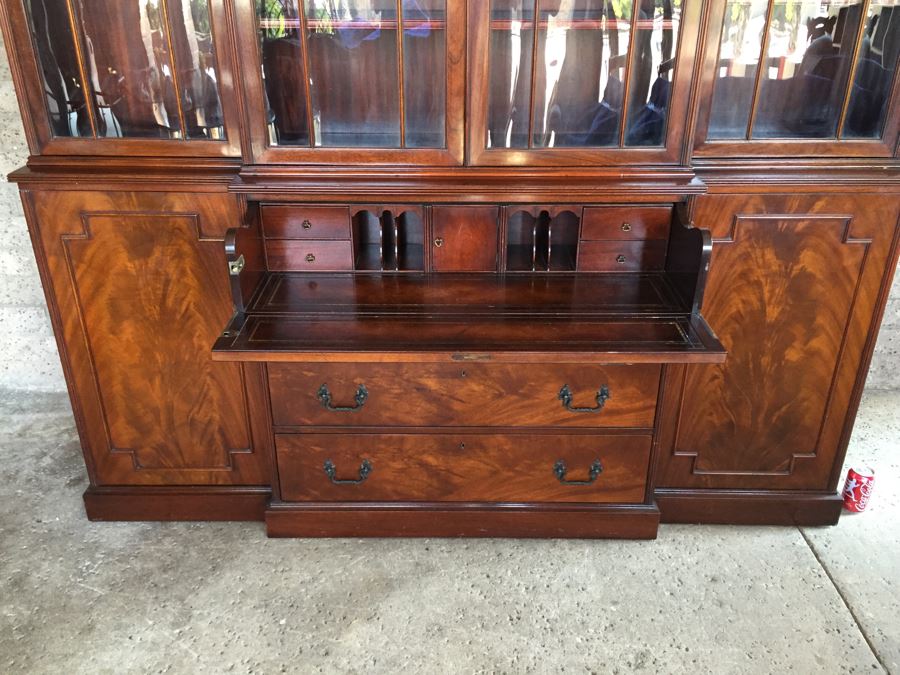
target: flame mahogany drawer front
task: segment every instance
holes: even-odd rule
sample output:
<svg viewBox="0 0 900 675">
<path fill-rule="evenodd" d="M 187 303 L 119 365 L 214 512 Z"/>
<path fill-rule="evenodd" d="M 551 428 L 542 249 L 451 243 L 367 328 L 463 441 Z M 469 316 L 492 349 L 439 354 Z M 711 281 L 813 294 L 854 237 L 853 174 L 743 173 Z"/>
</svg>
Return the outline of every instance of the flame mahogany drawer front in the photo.
<svg viewBox="0 0 900 675">
<path fill-rule="evenodd" d="M 639 503 L 644 500 L 651 446 L 650 435 L 611 435 L 534 433 L 501 435 L 456 433 L 440 434 L 368 434 L 350 433 L 277 434 L 276 445 L 282 500 L 287 501 L 406 501 Z"/>
<path fill-rule="evenodd" d="M 268 365 L 273 421 L 276 426 L 426 426 L 595 427 L 653 428 L 661 366 L 654 364 L 602 366 L 575 364 L 492 364 L 470 363 L 450 364 L 308 363 L 272 363 Z"/>
<path fill-rule="evenodd" d="M 351 235 L 349 207 L 345 206 L 316 206 L 294 205 L 287 206 L 267 205 L 261 208 L 263 231 L 267 239 L 302 239 L 349 240 Z"/>
</svg>

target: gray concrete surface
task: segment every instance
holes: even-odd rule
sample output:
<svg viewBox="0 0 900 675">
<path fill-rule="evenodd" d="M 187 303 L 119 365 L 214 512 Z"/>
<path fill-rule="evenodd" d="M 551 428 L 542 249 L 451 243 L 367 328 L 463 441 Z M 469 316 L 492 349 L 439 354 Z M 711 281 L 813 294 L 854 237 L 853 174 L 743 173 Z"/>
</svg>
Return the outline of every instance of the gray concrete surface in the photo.
<svg viewBox="0 0 900 675">
<path fill-rule="evenodd" d="M 0 671 L 4 673 L 203 673 L 352 672 L 361 673 L 590 672 L 709 673 L 900 673 L 900 537 L 896 528 L 900 511 L 900 393 L 868 392 L 863 401 L 849 459 L 875 463 L 878 482 L 869 512 L 844 518 L 836 528 L 663 526 L 656 542 L 484 540 L 266 540 L 261 524 L 88 523 L 80 499 L 86 481 L 67 398 L 59 393 L 0 393 L 0 514 Z"/>
</svg>

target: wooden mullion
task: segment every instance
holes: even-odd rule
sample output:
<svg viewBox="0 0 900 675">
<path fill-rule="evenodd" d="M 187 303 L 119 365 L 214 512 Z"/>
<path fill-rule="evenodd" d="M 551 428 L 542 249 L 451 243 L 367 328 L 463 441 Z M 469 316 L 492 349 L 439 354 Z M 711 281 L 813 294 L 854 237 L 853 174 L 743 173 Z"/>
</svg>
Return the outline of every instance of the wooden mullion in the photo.
<svg viewBox="0 0 900 675">
<path fill-rule="evenodd" d="M 767 7 L 761 51 L 756 74 L 747 127 L 745 135 L 745 140 L 751 140 L 753 128 L 756 120 L 759 99 L 763 79 L 762 77 L 764 69 L 768 67 L 768 51 L 770 40 L 771 30 L 771 26 L 775 0 L 769 0 Z"/>
<path fill-rule="evenodd" d="M 88 79 L 84 61 L 84 56 L 80 37 L 81 33 L 78 29 L 78 21 L 76 21 L 77 14 L 72 0 L 66 0 L 66 6 L 78 63 L 79 77 L 81 83 L 85 105 L 93 138 L 98 138 L 97 124 L 94 113 L 94 93 Z"/>
<path fill-rule="evenodd" d="M 305 4 L 305 0 L 297 0 L 297 6 L 299 15 L 300 27 L 301 62 L 301 73 L 304 82 L 305 100 L 307 117 L 309 140 L 309 146 L 315 149 L 315 127 L 313 115 L 309 69 L 308 34 L 308 25 Z"/>
<path fill-rule="evenodd" d="M 405 105 L 404 82 L 404 60 L 403 37 L 403 15 L 402 0 L 396 0 L 397 24 L 395 39 L 398 62 L 399 105 L 400 147 L 405 149 Z"/>
<path fill-rule="evenodd" d="M 538 47 L 538 42 L 540 11 L 540 0 L 534 0 L 533 31 L 532 57 L 531 62 L 529 107 L 528 126 L 527 132 L 528 136 L 528 148 L 533 149 L 533 143 L 534 107 L 535 102 L 536 82 L 536 70 Z"/>
<path fill-rule="evenodd" d="M 836 129 L 835 136 L 836 140 L 841 140 L 843 136 L 843 128 L 848 111 L 856 75 L 859 67 L 859 58 L 866 28 L 868 15 L 871 4 L 871 0 L 865 0 L 863 3 L 860 18 L 859 25 L 854 46 L 848 77 L 842 101 L 842 105 Z"/>
<path fill-rule="evenodd" d="M 161 0 L 160 6 L 163 16 L 163 21 L 165 28 L 165 36 L 168 53 L 168 57 L 172 73 L 173 86 L 175 90 L 175 94 L 179 124 L 183 140 L 188 140 L 187 124 L 184 115 L 181 92 L 181 86 L 176 57 L 172 36 L 174 28 L 169 11 L 168 4 L 169 0 Z"/>
<path fill-rule="evenodd" d="M 632 14 L 630 25 L 629 43 L 627 53 L 623 83 L 623 96 L 621 112 L 619 124 L 618 147 L 623 149 L 625 142 L 625 136 L 627 125 L 628 110 L 630 103 L 632 64 L 634 56 L 635 45 L 637 33 L 637 28 L 640 0 L 632 0 Z"/>
</svg>

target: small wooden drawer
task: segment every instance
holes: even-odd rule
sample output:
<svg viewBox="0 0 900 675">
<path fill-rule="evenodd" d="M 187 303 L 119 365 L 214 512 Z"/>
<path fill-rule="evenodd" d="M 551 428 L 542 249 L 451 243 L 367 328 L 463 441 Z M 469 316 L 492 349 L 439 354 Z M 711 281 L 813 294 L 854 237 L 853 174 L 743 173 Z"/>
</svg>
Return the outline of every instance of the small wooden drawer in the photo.
<svg viewBox="0 0 900 675">
<path fill-rule="evenodd" d="M 667 245 L 667 240 L 649 240 L 645 241 L 580 241 L 577 267 L 579 271 L 594 272 L 625 272 L 662 269 L 665 264 Z"/>
<path fill-rule="evenodd" d="M 282 501 L 373 501 L 496 502 L 513 503 L 544 502 L 635 503 L 644 502 L 651 445 L 650 435 L 534 434 L 398 434 L 317 433 L 276 435 L 276 448 Z"/>
<path fill-rule="evenodd" d="M 433 363 L 411 364 L 383 363 L 272 363 L 268 366 L 273 422 L 278 427 L 314 426 L 487 427 L 617 427 L 649 429 L 653 427 L 660 374 L 659 364 L 601 366 L 577 364 L 535 364 Z"/>
<path fill-rule="evenodd" d="M 269 271 L 345 271 L 354 270 L 352 246 L 350 241 L 267 240 L 265 245 Z"/>
<path fill-rule="evenodd" d="M 672 217 L 672 209 L 667 207 L 588 207 L 583 210 L 583 221 L 581 237 L 584 240 L 624 240 L 667 239 Z"/>
<path fill-rule="evenodd" d="M 262 221 L 264 234 L 267 239 L 340 239 L 349 240 L 351 235 L 349 207 L 343 206 L 270 205 L 269 205 L 262 207 Z"/>
</svg>

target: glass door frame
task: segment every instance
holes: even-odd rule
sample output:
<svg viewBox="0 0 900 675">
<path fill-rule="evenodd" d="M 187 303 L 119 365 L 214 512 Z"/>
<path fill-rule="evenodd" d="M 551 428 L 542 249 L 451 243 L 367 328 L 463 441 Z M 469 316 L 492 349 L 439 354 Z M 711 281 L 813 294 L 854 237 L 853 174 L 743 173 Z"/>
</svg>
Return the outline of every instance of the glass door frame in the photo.
<svg viewBox="0 0 900 675">
<path fill-rule="evenodd" d="M 703 0 L 684 0 L 681 24 L 675 53 L 677 58 L 673 74 L 673 90 L 668 113 L 665 146 L 652 147 L 540 148 L 521 149 L 511 148 L 490 149 L 486 147 L 488 127 L 490 19 L 490 0 L 469 0 L 469 30 L 468 163 L 472 165 L 493 166 L 533 166 L 630 165 L 677 165 L 681 163 L 683 145 L 688 127 L 688 112 L 693 71 L 698 57 L 698 42 Z"/>
<path fill-rule="evenodd" d="M 896 69 L 887 106 L 884 130 L 881 138 L 843 140 L 835 138 L 814 139 L 794 138 L 755 140 L 751 139 L 719 140 L 708 140 L 708 131 L 717 76 L 721 38 L 724 29 L 726 1 L 711 2 L 698 100 L 703 103 L 698 107 L 694 151 L 693 156 L 698 158 L 715 157 L 807 157 L 892 158 L 896 155 L 900 156 L 900 113 L 900 66 Z M 843 98 L 845 111 L 856 73 L 856 58 L 854 58 Z M 759 82 L 757 82 L 752 105 L 759 105 Z M 870 2 L 866 0 L 863 9 L 861 25 L 865 26 L 865 19 Z M 767 17 L 773 4 L 775 0 L 768 0 Z M 858 40 L 853 54 L 857 54 L 860 46 Z M 839 133 L 843 114 L 837 128 Z M 754 115 L 752 109 L 750 114 L 751 120 Z"/>
<path fill-rule="evenodd" d="M 270 145 L 264 109 L 258 103 L 265 100 L 261 56 L 258 43 L 255 3 L 250 0 L 245 0 L 236 4 L 237 47 L 243 76 L 247 141 L 250 152 L 249 162 L 260 164 L 281 164 L 296 163 L 326 165 L 366 164 L 379 165 L 462 165 L 464 156 L 465 43 L 465 0 L 447 0 L 445 36 L 446 79 L 445 118 L 445 148 L 351 148 L 280 146 Z"/>
<path fill-rule="evenodd" d="M 226 140 L 205 140 L 138 138 L 55 137 L 51 133 L 52 126 L 43 91 L 43 79 L 36 49 L 34 45 L 24 0 L 13 0 L 0 4 L 0 19 L 4 24 L 4 34 L 12 40 L 6 45 L 10 63 L 20 102 L 27 141 L 32 155 L 57 156 L 95 156 L 106 157 L 139 156 L 175 158 L 188 157 L 225 158 L 241 156 L 240 114 L 234 75 L 233 42 L 228 15 L 229 0 L 209 0 L 210 17 L 216 54 L 218 84 L 226 135 Z M 81 31 L 73 31 L 77 50 L 82 50 Z"/>
</svg>

